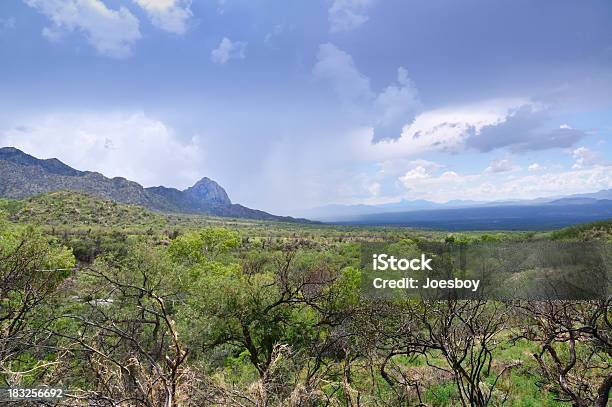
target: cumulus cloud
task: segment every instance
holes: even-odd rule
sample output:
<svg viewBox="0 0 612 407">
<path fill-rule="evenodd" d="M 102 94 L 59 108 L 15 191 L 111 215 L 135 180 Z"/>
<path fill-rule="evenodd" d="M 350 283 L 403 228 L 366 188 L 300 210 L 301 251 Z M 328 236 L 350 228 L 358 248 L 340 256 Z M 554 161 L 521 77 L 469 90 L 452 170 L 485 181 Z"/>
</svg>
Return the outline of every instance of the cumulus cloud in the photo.
<svg viewBox="0 0 612 407">
<path fill-rule="evenodd" d="M 52 26 L 43 28 L 43 35 L 49 40 L 58 40 L 62 33 L 77 31 L 82 33 L 99 54 L 117 58 L 122 58 L 130 55 L 132 45 L 141 38 L 138 19 L 125 7 L 121 7 L 117 10 L 110 9 L 100 0 L 23 0 L 27 5 L 39 11 L 51 20 Z"/>
<path fill-rule="evenodd" d="M 478 178 L 478 175 L 460 175 L 453 171 L 446 171 L 438 175 L 434 174 L 423 167 L 416 167 L 398 179 L 403 185 L 410 196 L 440 202 L 444 202 L 453 199 L 474 199 L 473 197 L 467 198 L 462 195 L 461 191 L 469 187 L 474 180 Z"/>
<path fill-rule="evenodd" d="M 495 160 L 491 162 L 489 166 L 485 170 L 486 173 L 497 173 L 513 171 L 518 169 L 518 166 L 516 166 L 508 159 L 503 159 L 499 160 Z"/>
<path fill-rule="evenodd" d="M 417 90 L 412 81 L 409 79 L 407 70 L 401 66 L 398 70 L 398 83 L 390 85 L 377 96 L 374 105 L 376 116 L 374 131 L 375 139 L 390 138 L 397 138 L 401 133 L 404 125 L 413 120 L 418 111 L 421 109 L 421 105 Z"/>
<path fill-rule="evenodd" d="M 580 147 L 571 152 L 576 161 L 572 168 L 575 169 L 581 169 L 585 167 L 588 167 L 602 163 L 601 157 L 596 153 L 584 147 Z"/>
<path fill-rule="evenodd" d="M 58 158 L 74 168 L 99 172 L 110 177 L 121 176 L 148 186 L 163 185 L 183 188 L 192 184 L 203 176 L 202 161 L 204 153 L 197 138 L 182 142 L 171 128 L 161 121 L 140 112 L 128 114 L 111 113 L 53 114 L 32 118 L 6 129 L 0 129 L 0 145 L 17 147 L 28 153 L 41 158 Z"/>
<path fill-rule="evenodd" d="M 421 166 L 417 166 L 417 167 L 407 172 L 399 179 L 403 182 L 406 183 L 410 182 L 414 180 L 426 179 L 431 177 L 428 170 L 425 167 Z"/>
<path fill-rule="evenodd" d="M 320 45 L 313 71 L 315 78 L 329 83 L 332 89 L 344 106 L 366 123 L 365 124 L 374 128 L 374 139 L 395 138 L 399 136 L 404 125 L 411 122 L 421 107 L 417 89 L 409 78 L 407 70 L 399 66 L 397 73 L 397 82 L 385 88 L 378 94 L 371 89 L 370 79 L 359 71 L 351 55 L 330 43 Z"/>
<path fill-rule="evenodd" d="M 135 0 L 133 1 L 145 10 L 153 25 L 163 30 L 177 34 L 183 34 L 187 29 L 189 20 L 193 15 L 190 8 L 191 4 L 191 0 Z"/>
<path fill-rule="evenodd" d="M 368 9 L 374 2 L 374 0 L 334 0 L 328 11 L 328 16 L 331 32 L 350 31 L 364 24 L 369 18 L 367 14 Z"/>
<path fill-rule="evenodd" d="M 224 37 L 217 48 L 211 51 L 211 59 L 214 63 L 219 64 L 223 64 L 227 63 L 230 59 L 244 59 L 246 56 L 246 51 L 247 43 L 238 41 L 232 42 L 228 37 Z"/>
<path fill-rule="evenodd" d="M 414 170 L 399 178 L 408 195 L 439 202 L 445 202 L 456 199 L 491 201 L 492 197 L 496 199 L 531 199 L 540 197 L 564 195 L 591 192 L 612 187 L 612 166 L 598 165 L 587 169 L 577 169 L 520 176 L 509 178 L 501 174 L 492 173 L 472 174 L 460 174 L 453 171 L 447 171 L 439 175 L 422 169 Z"/>
<path fill-rule="evenodd" d="M 377 140 L 375 133 L 361 134 L 355 143 L 365 156 L 374 156 L 378 159 L 389 159 L 395 157 L 412 156 L 429 152 L 459 153 L 471 148 L 484 153 L 503 148 L 515 153 L 527 151 L 569 147 L 586 135 L 583 131 L 573 129 L 566 125 L 555 128 L 550 127 L 550 112 L 528 100 L 519 99 L 497 99 L 464 106 L 456 106 L 425 111 L 418 114 L 413 121 L 404 126 L 400 138 Z"/>
<path fill-rule="evenodd" d="M 317 56 L 317 61 L 313 69 L 313 73 L 317 79 L 326 81 L 331 85 L 332 89 L 344 105 L 352 106 L 370 102 L 374 96 L 370 88 L 370 80 L 362 74 L 358 70 L 351 55 L 330 43 L 320 44 Z"/>
<path fill-rule="evenodd" d="M 537 163 L 534 163 L 528 166 L 528 170 L 533 172 L 538 171 L 544 170 L 546 168 Z"/>
<path fill-rule="evenodd" d="M 406 173 L 408 171 L 418 167 L 422 167 L 429 171 L 435 170 L 444 167 L 442 165 L 432 161 L 422 159 L 412 160 L 401 158 L 391 159 L 380 162 L 377 164 L 379 168 L 378 174 L 382 177 L 391 177 Z"/>
<path fill-rule="evenodd" d="M 423 153 L 435 151 L 451 153 L 456 153 L 465 149 L 466 140 L 474 131 L 478 131 L 484 126 L 498 123 L 504 119 L 510 107 L 522 102 L 512 99 L 506 100 L 495 100 L 477 104 L 430 110 L 419 113 L 412 122 L 404 127 L 400 137 L 396 139 L 384 139 L 372 144 L 374 136 L 372 132 L 368 133 L 362 132 L 355 136 L 354 143 L 363 156 L 381 160 L 418 155 Z"/>
</svg>

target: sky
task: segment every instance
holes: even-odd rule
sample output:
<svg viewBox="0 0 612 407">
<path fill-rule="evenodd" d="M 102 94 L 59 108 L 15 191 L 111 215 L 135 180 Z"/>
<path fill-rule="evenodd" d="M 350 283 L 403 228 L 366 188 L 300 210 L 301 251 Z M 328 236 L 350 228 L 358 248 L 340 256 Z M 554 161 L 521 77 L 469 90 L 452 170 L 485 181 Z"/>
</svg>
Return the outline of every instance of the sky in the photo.
<svg viewBox="0 0 612 407">
<path fill-rule="evenodd" d="M 298 214 L 302 209 L 331 204 L 373 204 L 419 199 L 443 202 L 459 199 L 486 200 L 524 199 L 598 191 L 612 187 L 612 5 L 611 1 L 391 0 L 8 0 L 0 2 L 0 146 L 14 146 L 40 158 L 56 157 L 77 169 L 97 171 L 109 177 L 122 176 L 148 186 L 164 185 L 184 189 L 206 175 L 223 185 L 233 202 L 279 214 Z"/>
</svg>

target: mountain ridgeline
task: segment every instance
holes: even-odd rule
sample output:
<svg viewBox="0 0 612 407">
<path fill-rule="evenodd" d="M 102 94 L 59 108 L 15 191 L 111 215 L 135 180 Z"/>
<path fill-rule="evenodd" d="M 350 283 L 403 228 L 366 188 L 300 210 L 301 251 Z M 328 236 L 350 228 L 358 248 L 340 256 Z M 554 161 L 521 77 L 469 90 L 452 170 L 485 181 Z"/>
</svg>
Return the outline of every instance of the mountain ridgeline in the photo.
<svg viewBox="0 0 612 407">
<path fill-rule="evenodd" d="M 146 188 L 139 184 L 121 177 L 108 178 L 98 172 L 78 171 L 55 158 L 49 159 L 39 159 L 12 147 L 0 148 L 0 197 L 19 199 L 39 194 L 62 190 L 69 190 L 82 192 L 124 203 L 139 205 L 152 210 L 170 213 L 202 214 L 216 216 L 278 221 L 304 221 L 306 220 L 273 215 L 263 211 L 248 208 L 241 205 L 232 203 L 226 191 L 216 182 L 206 177 L 202 178 L 193 186 L 183 190 L 161 186 Z"/>
</svg>

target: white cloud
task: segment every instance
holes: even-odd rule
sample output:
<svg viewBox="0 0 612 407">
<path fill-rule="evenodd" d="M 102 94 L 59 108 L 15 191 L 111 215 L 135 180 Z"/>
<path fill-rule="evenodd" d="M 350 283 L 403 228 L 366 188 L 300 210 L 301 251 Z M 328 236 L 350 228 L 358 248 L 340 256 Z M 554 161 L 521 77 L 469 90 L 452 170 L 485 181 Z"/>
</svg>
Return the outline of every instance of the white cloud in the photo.
<svg viewBox="0 0 612 407">
<path fill-rule="evenodd" d="M 26 4 L 42 13 L 52 21 L 52 27 L 45 27 L 43 34 L 47 39 L 58 40 L 61 32 L 66 32 L 78 31 L 84 34 L 88 42 L 102 55 L 119 58 L 128 57 L 131 53 L 131 47 L 141 36 L 138 19 L 125 7 L 121 7 L 117 10 L 110 9 L 100 0 L 23 0 Z"/>
<path fill-rule="evenodd" d="M 537 163 L 534 163 L 528 166 L 528 170 L 533 172 L 538 171 L 544 170 L 546 168 Z"/>
<path fill-rule="evenodd" d="M 601 159 L 598 154 L 584 147 L 580 147 L 575 149 L 572 154 L 576 161 L 572 168 L 575 169 L 580 169 L 586 167 L 592 166 L 600 163 Z"/>
<path fill-rule="evenodd" d="M 244 59 L 246 56 L 246 51 L 247 43 L 238 41 L 232 42 L 228 37 L 224 37 L 217 48 L 211 51 L 211 59 L 214 63 L 219 64 L 223 64 L 227 63 L 230 59 Z"/>
<path fill-rule="evenodd" d="M 427 111 L 417 114 L 413 121 L 404 125 L 400 137 L 396 139 L 378 139 L 375 132 L 360 132 L 353 141 L 363 157 L 372 157 L 376 160 L 380 161 L 401 157 L 409 157 L 434 152 L 459 153 L 468 149 L 484 152 L 504 148 L 514 152 L 568 147 L 584 136 L 584 132 L 566 127 L 546 128 L 547 108 L 524 98 L 490 100 L 467 105 L 446 107 Z"/>
<path fill-rule="evenodd" d="M 417 167 L 417 169 L 410 171 L 398 179 L 407 190 L 407 197 L 432 200 L 438 202 L 445 202 L 452 199 L 466 199 L 462 196 L 462 191 L 467 189 L 479 175 L 460 175 L 453 171 L 446 171 L 439 175 L 435 175 L 421 167 Z"/>
<path fill-rule="evenodd" d="M 361 74 L 357 68 L 351 55 L 340 49 L 333 44 L 330 43 L 320 44 L 317 56 L 317 61 L 313 69 L 313 73 L 317 79 L 323 80 L 329 82 L 334 92 L 344 105 L 352 106 L 362 103 L 369 103 L 374 96 L 370 88 L 370 83 L 369 78 Z"/>
<path fill-rule="evenodd" d="M 489 166 L 485 170 L 486 173 L 497 173 L 513 171 L 519 169 L 519 168 L 512 163 L 509 159 L 501 159 L 499 160 L 493 160 Z"/>
<path fill-rule="evenodd" d="M 389 86 L 378 95 L 374 103 L 374 108 L 376 112 L 376 116 L 374 133 L 376 138 L 397 138 L 401 133 L 404 125 L 411 121 L 421 107 L 417 89 L 408 76 L 407 70 L 401 66 L 398 70 L 398 85 L 394 84 Z"/>
<path fill-rule="evenodd" d="M 401 132 L 404 125 L 411 122 L 421 107 L 417 89 L 409 78 L 406 68 L 399 67 L 397 73 L 397 82 L 385 88 L 378 94 L 371 89 L 369 78 L 359 71 L 351 55 L 330 43 L 320 45 L 313 71 L 315 78 L 329 83 L 333 91 L 347 110 L 352 113 L 360 120 L 373 127 L 375 138 L 397 138 Z"/>
<path fill-rule="evenodd" d="M 521 176 L 512 178 L 504 178 L 499 174 L 490 173 L 474 174 L 459 174 L 450 170 L 439 175 L 423 170 L 411 171 L 399 179 L 406 189 L 406 196 L 422 198 L 438 202 L 445 202 L 456 199 L 477 200 L 531 199 L 541 197 L 591 192 L 612 187 L 612 166 L 598 165 L 588 169 L 571 170 Z"/>
<path fill-rule="evenodd" d="M 179 140 L 172 129 L 161 121 L 150 117 L 141 112 L 127 114 L 112 113 L 52 114 L 28 119 L 8 129 L 0 130 L 0 145 L 17 147 L 28 153 L 41 158 L 56 157 L 76 169 L 96 171 L 110 177 L 121 176 L 148 186 L 163 185 L 183 188 L 190 185 L 205 175 L 202 167 L 203 153 L 198 139 L 193 139 L 186 142 Z"/>
<path fill-rule="evenodd" d="M 368 9 L 374 2 L 374 0 L 334 0 L 328 11 L 328 17 L 330 25 L 330 31 L 333 32 L 350 31 L 364 24 L 369 18 L 367 14 L 366 15 Z"/>
<path fill-rule="evenodd" d="M 404 176 L 400 177 L 401 181 L 406 184 L 414 180 L 418 180 L 431 178 L 431 176 L 426 168 L 422 166 L 417 166 L 417 167 L 407 172 Z"/>
<path fill-rule="evenodd" d="M 177 34 L 183 34 L 187 30 L 188 22 L 193 15 L 190 8 L 191 4 L 191 0 L 132 0 L 145 10 L 153 25 L 163 30 Z"/>
<path fill-rule="evenodd" d="M 381 187 L 380 183 L 374 182 L 368 186 L 368 191 L 371 195 L 375 197 L 379 195 L 380 193 Z"/>
<path fill-rule="evenodd" d="M 418 167 L 422 167 L 429 171 L 432 171 L 443 167 L 443 165 L 427 160 L 422 159 L 410 160 L 403 158 L 398 158 L 396 159 L 391 159 L 383 161 L 377 164 L 379 168 L 378 174 L 382 177 L 392 177 L 400 174 L 404 174 L 408 171 Z"/>
<path fill-rule="evenodd" d="M 477 104 L 431 110 L 421 113 L 408 125 L 404 126 L 401 136 L 397 139 L 387 139 L 372 143 L 373 136 L 371 132 L 367 134 L 361 133 L 358 140 L 354 140 L 364 156 L 382 160 L 400 157 L 413 156 L 433 151 L 450 152 L 459 152 L 465 149 L 467 139 L 486 125 L 493 125 L 503 121 L 512 107 L 523 104 L 525 100 L 511 99 L 505 100 L 493 100 Z"/>
</svg>

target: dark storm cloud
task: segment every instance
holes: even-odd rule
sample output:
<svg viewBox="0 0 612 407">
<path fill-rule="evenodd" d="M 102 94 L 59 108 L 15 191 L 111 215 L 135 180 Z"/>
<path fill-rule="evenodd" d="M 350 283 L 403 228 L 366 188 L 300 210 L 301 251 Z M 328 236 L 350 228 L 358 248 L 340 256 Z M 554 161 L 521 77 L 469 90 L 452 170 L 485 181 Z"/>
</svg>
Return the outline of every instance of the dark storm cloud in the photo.
<svg viewBox="0 0 612 407">
<path fill-rule="evenodd" d="M 542 133 L 536 134 L 532 139 L 511 146 L 512 151 L 517 151 L 542 150 L 553 148 L 566 148 L 572 146 L 581 139 L 586 136 L 585 132 L 576 129 L 568 128 L 558 128 Z"/>
<path fill-rule="evenodd" d="M 533 150 L 542 150 L 554 148 L 566 148 L 573 145 L 586 135 L 583 131 L 563 126 L 551 129 L 551 119 L 549 110 L 535 108 L 531 105 L 524 105 L 511 112 L 503 122 L 485 126 L 478 132 L 473 131 L 467 139 L 467 146 L 482 152 L 488 152 L 495 149 L 507 147 L 512 151 L 519 152 Z"/>
</svg>

